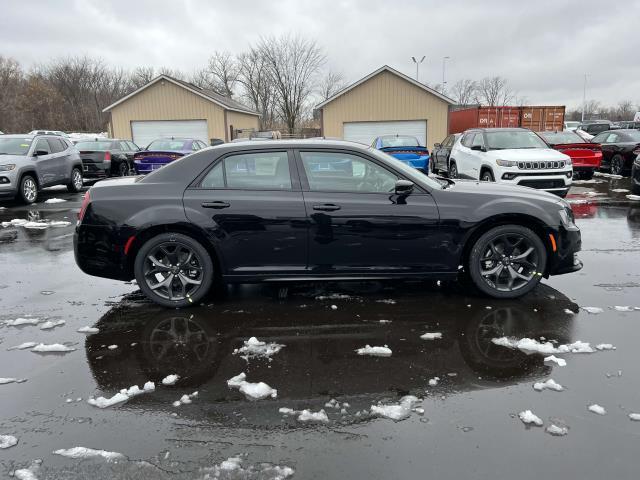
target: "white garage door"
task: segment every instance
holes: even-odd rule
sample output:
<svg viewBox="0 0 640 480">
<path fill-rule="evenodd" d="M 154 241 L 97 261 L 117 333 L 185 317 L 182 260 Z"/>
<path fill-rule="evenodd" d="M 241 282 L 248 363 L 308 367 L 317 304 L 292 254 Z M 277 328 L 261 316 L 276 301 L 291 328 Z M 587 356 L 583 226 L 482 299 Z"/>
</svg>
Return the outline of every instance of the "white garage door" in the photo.
<svg viewBox="0 0 640 480">
<path fill-rule="evenodd" d="M 207 120 L 178 120 L 174 121 L 131 121 L 133 141 L 141 147 L 145 147 L 152 141 L 159 138 L 166 137 L 195 138 L 209 144 L 207 125 Z"/>
<path fill-rule="evenodd" d="M 345 140 L 357 142 L 370 145 L 376 137 L 386 135 L 410 135 L 415 137 L 420 141 L 421 145 L 426 145 L 426 120 L 420 120 L 418 121 L 398 121 L 376 122 L 345 122 L 343 125 L 343 136 Z"/>
</svg>

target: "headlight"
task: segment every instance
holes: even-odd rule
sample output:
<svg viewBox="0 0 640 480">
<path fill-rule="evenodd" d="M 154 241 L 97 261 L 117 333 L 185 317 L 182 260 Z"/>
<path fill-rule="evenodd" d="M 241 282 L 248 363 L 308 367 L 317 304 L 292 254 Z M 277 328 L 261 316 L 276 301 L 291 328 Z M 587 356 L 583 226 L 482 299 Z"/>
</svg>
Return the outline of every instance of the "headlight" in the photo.
<svg viewBox="0 0 640 480">
<path fill-rule="evenodd" d="M 497 159 L 496 162 L 499 166 L 504 167 L 515 167 L 517 166 L 517 162 L 512 160 L 509 160 Z"/>
<path fill-rule="evenodd" d="M 562 223 L 565 227 L 569 228 L 571 227 L 575 227 L 575 220 L 573 212 L 571 207 L 566 206 L 559 210 L 559 215 Z"/>
<path fill-rule="evenodd" d="M 572 165 L 572 161 L 571 158 L 567 158 L 569 159 L 565 160 L 565 162 L 567 166 L 571 166 Z"/>
<path fill-rule="evenodd" d="M 16 165 L 14 164 L 3 164 L 5 165 L 0 165 L 0 171 L 11 171 L 15 169 Z"/>
</svg>

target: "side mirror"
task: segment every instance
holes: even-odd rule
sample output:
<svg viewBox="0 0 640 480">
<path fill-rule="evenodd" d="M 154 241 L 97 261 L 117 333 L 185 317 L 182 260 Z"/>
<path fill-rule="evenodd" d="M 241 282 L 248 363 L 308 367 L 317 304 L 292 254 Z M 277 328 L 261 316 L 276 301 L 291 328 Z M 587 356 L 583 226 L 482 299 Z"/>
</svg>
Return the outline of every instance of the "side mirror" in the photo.
<svg viewBox="0 0 640 480">
<path fill-rule="evenodd" d="M 402 196 L 406 196 L 411 194 L 414 189 L 414 183 L 410 181 L 402 179 L 398 179 L 395 184 L 395 194 Z"/>
<path fill-rule="evenodd" d="M 470 147 L 471 150 L 478 151 L 483 151 L 484 153 L 485 149 L 484 146 L 480 145 L 474 145 Z"/>
<path fill-rule="evenodd" d="M 49 152 L 48 152 L 44 150 L 36 150 L 38 151 L 34 152 L 34 156 L 37 157 L 42 156 L 49 155 Z"/>
<path fill-rule="evenodd" d="M 439 148 L 441 147 L 441 143 L 435 143 L 434 146 L 434 150 L 435 148 Z"/>
</svg>

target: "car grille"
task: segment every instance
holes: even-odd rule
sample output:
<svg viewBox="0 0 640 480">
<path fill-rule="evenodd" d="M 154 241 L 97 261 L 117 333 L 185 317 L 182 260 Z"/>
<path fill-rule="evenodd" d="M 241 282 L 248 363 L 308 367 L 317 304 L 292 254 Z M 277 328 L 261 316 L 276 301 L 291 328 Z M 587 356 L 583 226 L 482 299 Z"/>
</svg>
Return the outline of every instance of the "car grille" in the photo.
<svg viewBox="0 0 640 480">
<path fill-rule="evenodd" d="M 566 188 L 563 180 L 557 179 L 559 180 L 523 180 L 517 183 L 519 185 L 539 189 L 543 189 Z"/>
<path fill-rule="evenodd" d="M 524 170 L 529 170 L 552 169 L 559 169 L 565 167 L 565 161 L 528 161 L 526 162 L 522 161 L 518 163 L 518 168 Z"/>
</svg>

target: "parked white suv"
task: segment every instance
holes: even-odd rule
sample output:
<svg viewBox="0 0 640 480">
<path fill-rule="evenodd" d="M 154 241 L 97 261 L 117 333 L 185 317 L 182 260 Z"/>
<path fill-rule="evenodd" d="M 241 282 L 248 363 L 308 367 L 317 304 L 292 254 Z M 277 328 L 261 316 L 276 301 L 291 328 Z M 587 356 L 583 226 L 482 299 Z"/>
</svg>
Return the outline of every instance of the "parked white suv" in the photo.
<svg viewBox="0 0 640 480">
<path fill-rule="evenodd" d="M 455 143 L 450 156 L 449 175 L 453 178 L 469 179 L 507 183 L 541 189 L 565 197 L 572 183 L 573 171 L 570 157 L 550 148 L 538 135 L 528 129 L 518 128 L 487 128 L 467 130 L 459 141 Z"/>
</svg>

